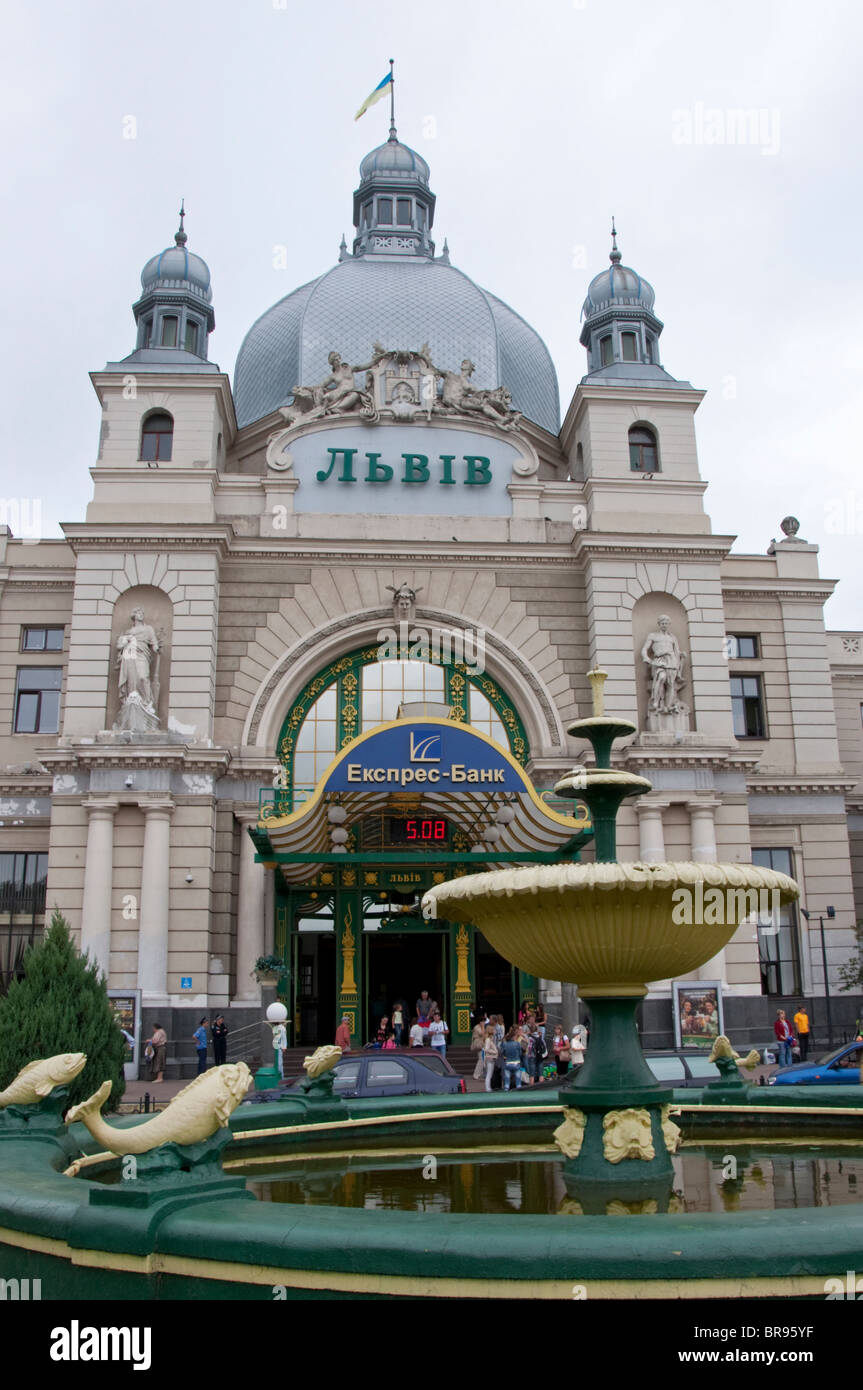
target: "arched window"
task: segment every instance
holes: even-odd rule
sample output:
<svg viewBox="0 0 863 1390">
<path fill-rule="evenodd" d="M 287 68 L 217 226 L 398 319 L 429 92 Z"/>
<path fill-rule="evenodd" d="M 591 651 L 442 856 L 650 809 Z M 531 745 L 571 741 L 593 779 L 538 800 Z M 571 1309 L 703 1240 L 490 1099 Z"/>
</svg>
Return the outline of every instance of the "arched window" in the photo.
<svg viewBox="0 0 863 1390">
<path fill-rule="evenodd" d="M 161 346 L 173 348 L 177 346 L 178 319 L 174 316 L 167 316 L 162 319 Z"/>
<path fill-rule="evenodd" d="M 629 449 L 631 470 L 651 473 L 659 470 L 658 449 L 656 435 L 650 427 L 640 424 L 629 429 Z"/>
<path fill-rule="evenodd" d="M 600 346 L 600 356 L 601 366 L 611 365 L 613 361 L 613 348 L 611 335 L 607 335 L 600 339 L 599 348 Z"/>
<path fill-rule="evenodd" d="M 172 455 L 173 419 L 167 412 L 154 412 L 146 417 L 142 426 L 140 459 L 148 461 L 169 461 Z"/>
<path fill-rule="evenodd" d="M 294 809 L 306 799 L 338 752 L 363 732 L 397 718 L 400 706 L 420 703 L 449 705 L 452 719 L 469 724 L 496 741 L 522 763 L 527 760 L 528 748 L 522 723 L 512 703 L 489 676 L 462 662 L 447 663 L 421 659 L 379 659 L 379 647 L 372 647 L 337 660 L 311 681 L 289 712 L 279 736 L 279 757 L 285 769 L 286 788 L 292 789 Z"/>
</svg>

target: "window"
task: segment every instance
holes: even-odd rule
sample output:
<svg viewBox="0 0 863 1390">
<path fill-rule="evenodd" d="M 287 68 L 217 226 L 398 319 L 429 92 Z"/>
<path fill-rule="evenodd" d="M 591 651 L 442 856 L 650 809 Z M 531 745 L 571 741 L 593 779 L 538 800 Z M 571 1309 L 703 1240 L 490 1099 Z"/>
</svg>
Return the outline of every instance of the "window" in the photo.
<svg viewBox="0 0 863 1390">
<path fill-rule="evenodd" d="M 613 360 L 612 339 L 611 335 L 607 335 L 600 339 L 599 348 L 600 346 L 600 358 L 602 367 L 612 364 Z"/>
<path fill-rule="evenodd" d="M 759 655 L 759 639 L 757 635 L 739 634 L 728 634 L 726 639 L 728 646 L 728 659 L 757 659 Z"/>
<path fill-rule="evenodd" d="M 184 345 L 185 351 L 195 354 L 197 353 L 197 348 L 198 332 L 197 325 L 192 321 L 187 321 L 185 328 Z"/>
<path fill-rule="evenodd" d="M 738 738 L 764 738 L 766 725 L 764 713 L 760 676 L 731 676 L 731 692 L 734 735 Z"/>
<path fill-rule="evenodd" d="M 759 921 L 758 928 L 759 958 L 762 982 L 762 993 L 766 995 L 792 995 L 801 993 L 796 907 L 792 904 L 779 909 L 778 920 Z M 754 865 L 771 868 L 793 877 L 792 853 L 790 849 L 771 849 L 753 848 L 752 861 Z"/>
<path fill-rule="evenodd" d="M 397 225 L 410 226 L 412 223 L 412 204 L 410 199 L 399 198 L 397 201 Z"/>
<path fill-rule="evenodd" d="M 369 226 L 372 221 L 372 202 L 370 201 L 363 204 L 362 212 L 363 216 L 363 222 L 365 226 Z"/>
<path fill-rule="evenodd" d="M 426 209 L 422 204 L 418 204 L 417 209 L 417 225 L 421 230 L 425 229 L 426 223 Z"/>
<path fill-rule="evenodd" d="M 646 342 L 646 361 L 652 365 L 655 361 L 655 339 L 648 334 Z"/>
<path fill-rule="evenodd" d="M 61 626 L 41 627 L 34 627 L 24 626 L 21 631 L 20 650 L 25 651 L 63 651 L 65 629 Z"/>
<path fill-rule="evenodd" d="M 624 361 L 637 361 L 637 339 L 635 334 L 627 332 L 621 335 L 622 355 Z"/>
<path fill-rule="evenodd" d="M 4 993 L 13 979 L 20 977 L 23 958 L 28 946 L 32 945 L 40 931 L 45 909 L 48 853 L 8 852 L 0 854 L 0 994 Z"/>
<path fill-rule="evenodd" d="M 177 343 L 178 319 L 173 316 L 163 317 L 162 324 L 161 345 L 167 347 L 176 347 Z"/>
<path fill-rule="evenodd" d="M 152 318 L 149 318 L 144 321 L 142 347 L 146 349 L 151 346 L 153 322 Z"/>
<path fill-rule="evenodd" d="M 62 668 L 38 667 L 18 668 L 16 686 L 15 713 L 13 733 L 57 733 L 59 729 L 60 692 L 62 680 Z"/>
<path fill-rule="evenodd" d="M 393 215 L 393 203 L 392 198 L 378 198 L 378 223 L 392 225 Z"/>
<path fill-rule="evenodd" d="M 337 1095 L 356 1088 L 359 1076 L 360 1064 L 359 1060 L 338 1064 L 334 1071 L 333 1089 Z"/>
<path fill-rule="evenodd" d="M 366 1081 L 367 1085 L 383 1086 L 390 1087 L 407 1085 L 409 1080 L 407 1069 L 403 1064 L 398 1061 L 387 1059 L 369 1061 Z"/>
<path fill-rule="evenodd" d="M 654 472 L 658 471 L 658 454 L 656 436 L 648 426 L 640 425 L 630 428 L 628 437 L 629 441 L 630 465 L 632 471 Z"/>
<path fill-rule="evenodd" d="M 143 425 L 140 456 L 142 460 L 170 460 L 172 456 L 173 418 L 165 412 L 155 412 L 146 418 Z"/>
</svg>

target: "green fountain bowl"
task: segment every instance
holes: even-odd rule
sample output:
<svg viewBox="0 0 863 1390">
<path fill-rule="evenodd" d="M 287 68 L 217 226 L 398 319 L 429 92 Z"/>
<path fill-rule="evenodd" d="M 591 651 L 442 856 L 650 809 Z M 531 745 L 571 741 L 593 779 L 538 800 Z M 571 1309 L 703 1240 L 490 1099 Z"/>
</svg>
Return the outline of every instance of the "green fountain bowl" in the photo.
<svg viewBox="0 0 863 1390">
<path fill-rule="evenodd" d="M 649 981 L 679 977 L 696 969 L 722 950 L 742 923 L 769 905 L 777 909 L 797 899 L 800 890 L 792 879 L 776 871 L 751 865 L 686 862 L 567 864 L 494 871 L 457 878 L 427 891 L 421 904 L 425 918 L 473 923 L 500 954 L 520 969 L 537 977 L 576 983 L 582 996 L 645 996 Z"/>
</svg>

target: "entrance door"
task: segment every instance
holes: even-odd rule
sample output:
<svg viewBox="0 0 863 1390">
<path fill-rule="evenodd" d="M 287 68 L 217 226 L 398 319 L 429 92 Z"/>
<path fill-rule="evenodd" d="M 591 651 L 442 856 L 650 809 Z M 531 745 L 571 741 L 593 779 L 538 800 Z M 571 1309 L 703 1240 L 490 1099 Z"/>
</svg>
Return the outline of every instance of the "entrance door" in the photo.
<svg viewBox="0 0 863 1390">
<path fill-rule="evenodd" d="M 415 1011 L 415 1003 L 424 988 L 439 1005 L 445 1016 L 449 1008 L 449 998 L 446 961 L 447 930 L 438 930 L 404 932 L 379 931 L 364 933 L 366 956 L 366 1037 L 369 1041 L 376 1033 L 380 1018 L 384 1014 L 391 1018 L 394 1000 L 405 1000 L 408 1027 Z M 451 1019 L 446 1018 L 452 1029 Z"/>
<path fill-rule="evenodd" d="M 293 973 L 295 988 L 293 1036 L 295 1044 L 313 1047 L 334 1041 L 336 1024 L 336 957 L 334 932 L 296 932 L 293 937 L 295 955 Z"/>
<path fill-rule="evenodd" d="M 477 1001 L 488 1012 L 502 1015 L 507 1028 L 515 1021 L 516 1012 L 515 999 L 514 968 L 489 944 L 478 930 L 475 934 L 476 984 Z"/>
</svg>

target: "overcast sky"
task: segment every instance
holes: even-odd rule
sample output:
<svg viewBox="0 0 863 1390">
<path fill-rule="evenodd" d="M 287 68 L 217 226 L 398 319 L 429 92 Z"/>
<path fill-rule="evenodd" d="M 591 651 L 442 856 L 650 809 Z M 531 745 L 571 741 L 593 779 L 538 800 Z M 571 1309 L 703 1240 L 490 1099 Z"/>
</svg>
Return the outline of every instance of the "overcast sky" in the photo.
<svg viewBox="0 0 863 1390">
<path fill-rule="evenodd" d="M 622 258 L 654 284 L 665 368 L 709 392 L 697 415 L 701 467 L 714 532 L 737 534 L 736 551 L 763 553 L 788 512 L 801 518 L 800 535 L 821 545 L 821 574 L 842 581 L 826 612 L 834 630 L 863 627 L 861 432 L 863 341 L 858 241 L 861 218 L 860 71 L 863 7 L 834 0 L 614 0 L 458 0 L 422 6 L 383 0 L 364 6 L 342 0 L 107 0 L 10 4 L 7 0 L 0 89 L 6 198 L 2 229 L 3 497 L 38 500 L 45 535 L 85 516 L 98 438 L 99 408 L 86 374 L 134 349 L 133 304 L 145 260 L 172 242 L 180 196 L 186 196 L 188 243 L 211 267 L 216 321 L 209 353 L 231 376 L 242 337 L 263 309 L 334 263 L 343 230 L 350 243 L 352 197 L 361 156 L 388 135 L 386 102 L 354 121 L 355 110 L 396 58 L 398 134 L 431 163 L 439 250 L 446 234 L 454 264 L 514 307 L 543 335 L 557 367 L 564 409 L 586 368 L 578 318 L 588 281 L 607 264 L 610 216 L 616 214 Z M 753 112 L 741 144 L 734 112 Z M 287 269 L 274 269 L 274 247 L 287 247 Z"/>
</svg>

